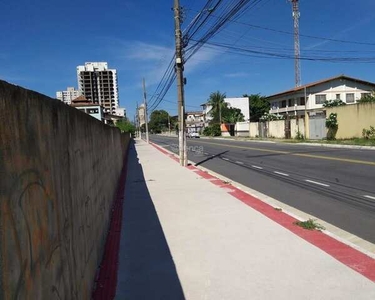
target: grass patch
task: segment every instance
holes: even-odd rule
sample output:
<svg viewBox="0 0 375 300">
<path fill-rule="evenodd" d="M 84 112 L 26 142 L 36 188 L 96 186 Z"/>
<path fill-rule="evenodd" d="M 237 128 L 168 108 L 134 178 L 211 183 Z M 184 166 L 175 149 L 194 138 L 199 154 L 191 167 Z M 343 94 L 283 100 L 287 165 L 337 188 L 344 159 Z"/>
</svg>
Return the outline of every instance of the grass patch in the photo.
<svg viewBox="0 0 375 300">
<path fill-rule="evenodd" d="M 332 144 L 347 145 L 370 146 L 375 146 L 375 139 L 354 138 L 350 139 L 346 139 L 326 140 L 320 140 L 298 139 L 290 139 L 274 138 L 270 137 L 266 138 L 248 137 L 222 137 L 231 140 L 239 140 L 243 139 L 251 141 L 269 141 L 287 143 L 302 143 L 325 144 Z"/>
<path fill-rule="evenodd" d="M 347 139 L 327 140 L 284 140 L 284 142 L 291 143 L 307 143 L 326 144 L 331 144 L 348 145 L 369 146 L 375 146 L 375 139 L 354 138 L 352 139 Z"/>
<path fill-rule="evenodd" d="M 308 230 L 324 230 L 325 228 L 321 225 L 318 223 L 316 223 L 316 220 L 310 219 L 306 221 L 298 221 L 294 222 L 294 224 Z"/>
</svg>

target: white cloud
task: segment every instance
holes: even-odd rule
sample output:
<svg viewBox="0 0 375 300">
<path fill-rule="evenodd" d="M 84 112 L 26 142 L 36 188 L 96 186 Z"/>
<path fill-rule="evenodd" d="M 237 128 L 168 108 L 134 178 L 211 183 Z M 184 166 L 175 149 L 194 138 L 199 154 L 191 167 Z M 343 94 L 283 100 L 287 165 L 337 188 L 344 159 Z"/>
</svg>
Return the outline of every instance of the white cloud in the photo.
<svg viewBox="0 0 375 300">
<path fill-rule="evenodd" d="M 140 42 L 136 42 L 128 46 L 126 50 L 126 54 L 127 58 L 142 61 L 158 61 L 163 60 L 167 57 L 172 57 L 173 53 L 173 49 L 168 47 Z"/>
<path fill-rule="evenodd" d="M 331 37 L 329 38 L 332 39 L 339 39 L 347 33 L 369 22 L 374 19 L 372 16 L 369 18 L 365 18 L 358 22 L 340 31 Z M 327 40 L 319 42 L 306 47 L 301 51 L 306 50 L 311 50 L 320 46 L 322 46 L 332 42 L 333 41 Z"/>
<path fill-rule="evenodd" d="M 186 68 L 187 72 L 192 72 L 200 67 L 201 67 L 211 62 L 216 58 L 219 53 L 217 49 L 209 48 L 203 46 L 202 48 L 198 50 L 186 64 L 185 68 Z"/>
<path fill-rule="evenodd" d="M 136 77 L 140 78 L 145 77 L 147 86 L 151 86 L 159 83 L 163 76 L 174 54 L 174 46 L 169 47 L 151 43 L 147 43 L 139 41 L 121 41 L 117 40 L 116 54 L 117 58 L 126 66 L 126 69 L 131 71 L 134 78 Z M 189 74 L 193 72 L 215 59 L 218 54 L 218 50 L 202 47 L 185 65 L 185 73 Z M 138 83 L 136 87 L 138 89 Z"/>
<path fill-rule="evenodd" d="M 247 77 L 249 74 L 245 72 L 233 72 L 235 73 L 230 73 L 224 74 L 224 77 L 233 78 Z"/>
</svg>

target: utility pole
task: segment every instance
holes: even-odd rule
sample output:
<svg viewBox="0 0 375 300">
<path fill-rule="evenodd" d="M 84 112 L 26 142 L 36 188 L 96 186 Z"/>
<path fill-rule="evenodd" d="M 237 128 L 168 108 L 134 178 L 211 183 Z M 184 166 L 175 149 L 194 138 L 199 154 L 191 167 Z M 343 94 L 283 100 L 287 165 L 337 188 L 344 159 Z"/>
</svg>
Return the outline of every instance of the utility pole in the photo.
<svg viewBox="0 0 375 300">
<path fill-rule="evenodd" d="M 144 109 L 145 119 L 146 135 L 146 142 L 149 143 L 149 139 L 148 124 L 148 115 L 147 106 L 146 89 L 145 84 L 145 80 L 143 77 L 143 88 L 144 104 Z"/>
<path fill-rule="evenodd" d="M 292 14 L 294 22 L 294 45 L 295 65 L 295 86 L 297 87 L 301 86 L 301 82 L 300 61 L 300 50 L 299 29 L 299 20 L 300 16 L 299 7 L 299 0 L 289 0 L 292 4 Z"/>
<path fill-rule="evenodd" d="M 139 137 L 140 137 L 140 127 L 139 112 L 138 102 L 136 102 L 136 133 L 137 131 L 136 136 Z"/>
<path fill-rule="evenodd" d="M 175 68 L 177 80 L 178 109 L 179 127 L 179 157 L 181 166 L 187 166 L 187 149 L 186 144 L 185 121 L 185 115 L 184 92 L 184 88 L 183 71 L 184 65 L 182 52 L 183 46 L 182 40 L 181 23 L 181 14 L 179 0 L 174 0 L 174 9 L 175 33 L 176 61 Z"/>
<path fill-rule="evenodd" d="M 171 135 L 171 130 L 170 119 L 169 112 L 168 115 L 168 122 L 169 136 Z"/>
</svg>

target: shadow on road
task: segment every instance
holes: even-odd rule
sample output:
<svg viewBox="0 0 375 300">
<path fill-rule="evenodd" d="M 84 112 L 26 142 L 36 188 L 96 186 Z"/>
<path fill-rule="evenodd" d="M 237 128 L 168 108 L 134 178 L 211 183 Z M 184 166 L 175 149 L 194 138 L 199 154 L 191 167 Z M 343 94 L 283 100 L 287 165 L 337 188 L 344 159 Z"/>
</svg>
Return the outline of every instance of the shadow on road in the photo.
<svg viewBox="0 0 375 300">
<path fill-rule="evenodd" d="M 195 166 L 198 166 L 206 162 L 222 155 L 230 151 L 228 150 L 223 152 L 222 152 L 211 156 L 199 162 L 195 163 Z"/>
<path fill-rule="evenodd" d="M 184 295 L 176 270 L 174 262 L 156 211 L 148 190 L 143 173 L 142 167 L 139 163 L 134 145 L 130 146 L 128 161 L 128 172 L 126 185 L 121 237 L 119 266 L 116 299 L 185 299 Z"/>
</svg>

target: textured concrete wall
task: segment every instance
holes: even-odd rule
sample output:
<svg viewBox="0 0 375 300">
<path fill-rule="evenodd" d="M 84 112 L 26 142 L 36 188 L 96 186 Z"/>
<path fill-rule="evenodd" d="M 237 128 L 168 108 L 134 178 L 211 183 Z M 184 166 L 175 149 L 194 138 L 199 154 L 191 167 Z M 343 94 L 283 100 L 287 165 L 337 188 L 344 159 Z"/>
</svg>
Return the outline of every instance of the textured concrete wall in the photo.
<svg viewBox="0 0 375 300">
<path fill-rule="evenodd" d="M 305 124 L 304 119 L 300 118 L 301 119 L 291 119 L 291 137 L 295 139 L 299 130 L 300 134 L 305 135 Z"/>
<path fill-rule="evenodd" d="M 285 137 L 285 121 L 283 120 L 280 120 L 276 121 L 272 121 L 268 122 L 268 137 L 283 138 Z"/>
<path fill-rule="evenodd" d="M 258 137 L 259 135 L 259 123 L 257 122 L 251 122 L 250 125 L 250 137 Z"/>
<path fill-rule="evenodd" d="M 364 128 L 369 129 L 371 125 L 375 127 L 375 103 L 366 103 L 362 104 L 358 104 L 329 108 L 327 109 L 326 113 L 327 119 L 331 113 L 337 113 L 338 125 L 338 130 L 336 136 L 337 139 L 342 139 L 358 137 L 362 137 L 362 131 Z"/>
<path fill-rule="evenodd" d="M 0 277 L 0 299 L 90 299 L 95 274 L 101 258 L 110 216 L 111 207 L 127 147 L 128 136 L 122 135 L 118 129 L 112 128 L 85 114 L 58 101 L 37 93 L 0 81 Z"/>
<path fill-rule="evenodd" d="M 250 123 L 248 122 L 237 122 L 235 125 L 235 134 L 236 136 L 249 137 Z"/>
</svg>

